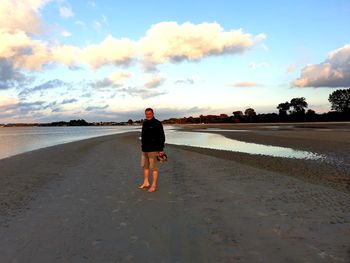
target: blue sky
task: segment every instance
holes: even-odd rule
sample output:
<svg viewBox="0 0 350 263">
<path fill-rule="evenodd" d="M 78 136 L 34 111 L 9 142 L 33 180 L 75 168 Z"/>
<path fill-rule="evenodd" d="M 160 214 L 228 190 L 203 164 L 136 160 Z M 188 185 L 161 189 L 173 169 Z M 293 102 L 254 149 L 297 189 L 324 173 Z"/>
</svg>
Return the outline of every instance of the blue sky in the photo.
<svg viewBox="0 0 350 263">
<path fill-rule="evenodd" d="M 335 90 L 350 87 L 350 1 L 344 1 L 219 1 L 133 1 L 3 0 L 0 4 L 0 123 L 15 122 L 45 122 L 83 118 L 89 121 L 121 121 L 143 118 L 143 108 L 153 107 L 159 119 L 207 114 L 230 113 L 252 107 L 258 113 L 277 112 L 276 106 L 295 97 L 305 97 L 310 107 L 320 113 L 330 111 L 329 94 Z"/>
</svg>

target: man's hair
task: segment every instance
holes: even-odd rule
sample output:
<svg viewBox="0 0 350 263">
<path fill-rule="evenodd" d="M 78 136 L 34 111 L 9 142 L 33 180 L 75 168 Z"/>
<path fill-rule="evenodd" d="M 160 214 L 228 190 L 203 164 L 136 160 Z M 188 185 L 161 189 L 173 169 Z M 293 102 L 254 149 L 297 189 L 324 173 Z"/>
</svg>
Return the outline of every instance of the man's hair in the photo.
<svg viewBox="0 0 350 263">
<path fill-rule="evenodd" d="M 146 107 L 145 112 L 150 111 L 153 113 L 154 113 L 152 108 L 147 108 Z"/>
</svg>

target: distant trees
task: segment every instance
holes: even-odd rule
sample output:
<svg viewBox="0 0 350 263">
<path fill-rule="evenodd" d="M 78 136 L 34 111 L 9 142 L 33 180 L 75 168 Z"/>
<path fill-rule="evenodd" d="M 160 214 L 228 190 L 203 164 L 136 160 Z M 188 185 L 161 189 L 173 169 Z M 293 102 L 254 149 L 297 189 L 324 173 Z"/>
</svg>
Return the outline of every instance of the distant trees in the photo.
<svg viewBox="0 0 350 263">
<path fill-rule="evenodd" d="M 305 114 L 305 108 L 309 107 L 308 106 L 308 104 L 303 96 L 299 98 L 293 98 L 289 103 L 288 101 L 283 103 L 278 104 L 278 106 L 276 107 L 279 111 L 279 115 L 284 116 L 286 116 L 288 111 L 291 113 L 289 114 Z"/>
<path fill-rule="evenodd" d="M 90 126 L 91 124 L 87 122 L 83 119 L 80 119 L 76 120 L 70 120 L 68 124 L 68 126 Z"/>
<path fill-rule="evenodd" d="M 289 103 L 288 101 L 283 103 L 278 104 L 276 108 L 279 110 L 279 115 L 282 121 L 287 121 L 296 120 L 301 121 L 304 119 L 305 115 L 306 108 L 308 107 L 308 103 L 306 101 L 304 97 L 300 97 L 296 98 L 293 98 Z M 290 114 L 289 118 L 288 116 L 288 111 Z"/>
<path fill-rule="evenodd" d="M 333 92 L 330 94 L 328 99 L 331 104 L 331 109 L 340 112 L 346 113 L 350 113 L 350 87 L 349 89 L 339 90 L 337 90 Z"/>
<path fill-rule="evenodd" d="M 287 115 L 287 111 L 289 111 L 290 107 L 290 103 L 288 102 L 284 102 L 286 103 L 281 103 L 276 107 L 279 111 L 279 115 L 281 116 L 285 116 Z"/>
<path fill-rule="evenodd" d="M 64 121 L 54 122 L 42 124 L 39 125 L 41 126 L 89 126 L 93 124 L 87 122 L 83 119 L 79 119 L 77 120 L 71 120 L 68 122 Z"/>
<path fill-rule="evenodd" d="M 252 108 L 247 108 L 244 112 L 246 118 L 251 122 L 255 121 L 255 118 L 257 114 L 256 113 L 254 109 Z"/>
<path fill-rule="evenodd" d="M 290 102 L 290 106 L 292 107 L 291 114 L 299 114 L 297 115 L 305 114 L 305 108 L 309 107 L 308 106 L 308 104 L 303 96 L 299 98 L 293 98 Z"/>
<path fill-rule="evenodd" d="M 308 103 L 304 97 L 297 97 L 285 102 L 278 104 L 276 108 L 278 109 L 279 113 L 269 113 L 257 114 L 253 108 L 248 108 L 243 112 L 240 110 L 236 110 L 232 112 L 232 117 L 225 114 L 215 115 L 201 115 L 198 117 L 193 117 L 173 118 L 162 122 L 172 124 L 179 123 L 177 124 L 196 123 L 236 123 L 261 122 L 259 123 L 268 122 L 297 122 L 307 121 L 311 122 L 320 121 L 350 121 L 350 89 L 344 90 L 337 90 L 328 96 L 332 105 L 332 109 L 337 111 L 330 111 L 326 113 L 318 114 L 313 110 L 308 108 Z"/>
<path fill-rule="evenodd" d="M 241 111 L 233 111 L 232 114 L 233 114 L 233 118 L 234 122 L 241 122 L 243 119 L 243 112 Z"/>
</svg>

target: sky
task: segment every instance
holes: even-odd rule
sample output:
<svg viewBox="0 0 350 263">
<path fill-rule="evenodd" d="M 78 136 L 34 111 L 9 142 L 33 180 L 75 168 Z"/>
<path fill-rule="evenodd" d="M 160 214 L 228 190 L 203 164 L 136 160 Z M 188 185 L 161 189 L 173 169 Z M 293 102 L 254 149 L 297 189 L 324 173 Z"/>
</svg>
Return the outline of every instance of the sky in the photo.
<svg viewBox="0 0 350 263">
<path fill-rule="evenodd" d="M 309 107 L 319 113 L 330 111 L 329 94 L 336 90 L 350 87 L 350 0 L 315 0 L 273 1 L 195 0 L 191 1 L 131 0 L 125 1 L 109 0 L 0 0 L 0 123 L 68 121 L 72 119 L 84 119 L 90 122 L 138 120 L 144 118 L 144 109 L 152 106 L 158 119 L 163 120 L 172 117 L 184 117 L 224 113 L 230 115 L 234 111 L 252 108 L 258 113 L 277 112 L 276 106 L 297 97 L 305 97 Z"/>
</svg>

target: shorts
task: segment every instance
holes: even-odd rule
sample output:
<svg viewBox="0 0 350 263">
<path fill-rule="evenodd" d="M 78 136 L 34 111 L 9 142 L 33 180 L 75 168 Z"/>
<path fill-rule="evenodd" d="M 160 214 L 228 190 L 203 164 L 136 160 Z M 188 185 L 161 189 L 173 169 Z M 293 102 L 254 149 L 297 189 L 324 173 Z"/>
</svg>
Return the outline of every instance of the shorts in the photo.
<svg viewBox="0 0 350 263">
<path fill-rule="evenodd" d="M 158 170 L 157 161 L 158 152 L 142 152 L 141 161 L 141 167 L 147 169 L 153 169 L 151 170 L 156 171 Z"/>
</svg>

